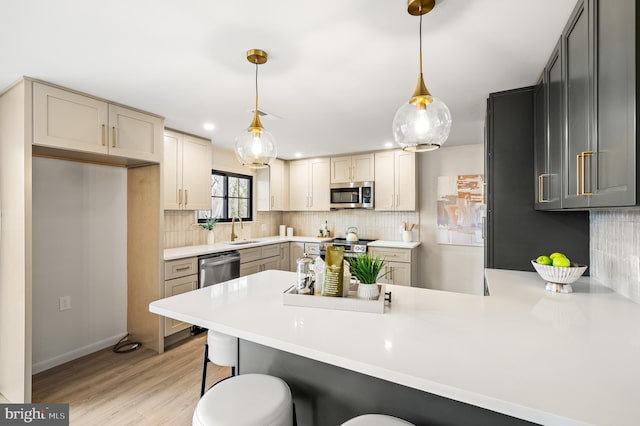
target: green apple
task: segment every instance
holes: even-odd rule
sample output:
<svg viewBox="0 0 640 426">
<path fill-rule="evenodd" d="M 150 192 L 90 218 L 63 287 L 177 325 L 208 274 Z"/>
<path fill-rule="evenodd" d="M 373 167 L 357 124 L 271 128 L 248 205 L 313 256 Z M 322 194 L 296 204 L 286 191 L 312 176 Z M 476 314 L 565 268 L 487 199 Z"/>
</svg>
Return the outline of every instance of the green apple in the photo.
<svg viewBox="0 0 640 426">
<path fill-rule="evenodd" d="M 556 267 L 570 267 L 571 265 L 570 261 L 568 258 L 561 256 L 555 256 L 557 257 L 553 258 L 552 265 Z"/>
<path fill-rule="evenodd" d="M 548 256 L 544 255 L 540 255 L 536 260 L 537 263 L 540 264 L 547 265 L 551 265 L 552 263 L 552 259 Z"/>
<path fill-rule="evenodd" d="M 562 257 L 566 258 L 566 257 L 563 253 L 557 252 L 555 252 L 551 254 L 550 253 L 549 258 L 553 260 L 554 259 L 557 257 Z"/>
</svg>

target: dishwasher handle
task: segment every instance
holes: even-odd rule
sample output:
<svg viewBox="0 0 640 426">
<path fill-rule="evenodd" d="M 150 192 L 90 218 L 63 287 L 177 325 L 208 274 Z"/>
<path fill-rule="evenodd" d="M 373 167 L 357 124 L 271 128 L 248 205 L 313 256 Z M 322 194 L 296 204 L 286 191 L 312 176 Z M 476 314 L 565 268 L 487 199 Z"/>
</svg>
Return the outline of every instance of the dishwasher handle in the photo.
<svg viewBox="0 0 640 426">
<path fill-rule="evenodd" d="M 199 263 L 202 267 L 202 265 L 209 265 L 214 266 L 227 263 L 231 261 L 238 260 L 240 259 L 240 254 L 236 251 L 230 252 L 219 253 L 212 255 L 205 256 L 199 257 Z"/>
</svg>

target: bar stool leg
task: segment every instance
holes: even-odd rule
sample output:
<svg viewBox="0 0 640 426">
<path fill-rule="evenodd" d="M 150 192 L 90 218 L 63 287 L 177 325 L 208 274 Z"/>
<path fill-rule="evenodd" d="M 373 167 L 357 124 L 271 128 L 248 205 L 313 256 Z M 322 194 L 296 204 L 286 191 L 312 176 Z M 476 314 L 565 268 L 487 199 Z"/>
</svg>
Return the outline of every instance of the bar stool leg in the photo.
<svg viewBox="0 0 640 426">
<path fill-rule="evenodd" d="M 208 360 L 208 344 L 204 343 L 204 351 L 203 362 L 202 373 L 201 392 L 200 397 L 203 398 L 201 397 L 205 394 L 206 382 L 206 376 Z"/>
</svg>

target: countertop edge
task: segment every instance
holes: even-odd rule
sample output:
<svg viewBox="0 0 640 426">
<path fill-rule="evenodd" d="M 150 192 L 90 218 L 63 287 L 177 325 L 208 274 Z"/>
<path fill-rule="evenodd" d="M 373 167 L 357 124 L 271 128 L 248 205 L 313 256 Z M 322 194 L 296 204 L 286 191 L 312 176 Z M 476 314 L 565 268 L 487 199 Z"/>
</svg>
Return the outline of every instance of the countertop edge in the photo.
<svg viewBox="0 0 640 426">
<path fill-rule="evenodd" d="M 274 236 L 249 239 L 254 243 L 244 244 L 217 243 L 212 245 L 199 245 L 179 247 L 164 249 L 163 256 L 163 261 L 168 261 L 203 255 L 228 251 L 239 250 L 268 245 L 291 242 L 312 243 L 320 243 L 334 240 L 334 238 L 329 238 L 298 236 L 286 237 Z M 408 242 L 396 241 L 376 240 L 368 245 L 372 247 L 411 249 L 421 246 L 421 242 Z"/>
</svg>

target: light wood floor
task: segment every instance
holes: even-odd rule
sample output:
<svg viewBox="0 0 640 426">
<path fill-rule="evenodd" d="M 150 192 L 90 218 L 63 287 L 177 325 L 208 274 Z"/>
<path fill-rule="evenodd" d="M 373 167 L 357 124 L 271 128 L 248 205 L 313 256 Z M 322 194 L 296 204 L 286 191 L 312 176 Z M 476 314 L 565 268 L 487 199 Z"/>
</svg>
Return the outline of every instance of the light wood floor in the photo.
<svg viewBox="0 0 640 426">
<path fill-rule="evenodd" d="M 206 341 L 206 332 L 170 347 L 161 355 L 143 347 L 131 353 L 116 354 L 109 348 L 70 362 L 33 376 L 33 389 L 32 398 L 34 403 L 70 403 L 70 424 L 79 426 L 90 425 L 191 425 L 192 416 L 199 397 L 203 346 Z M 230 369 L 208 364 L 207 387 L 230 374 Z"/>
</svg>

